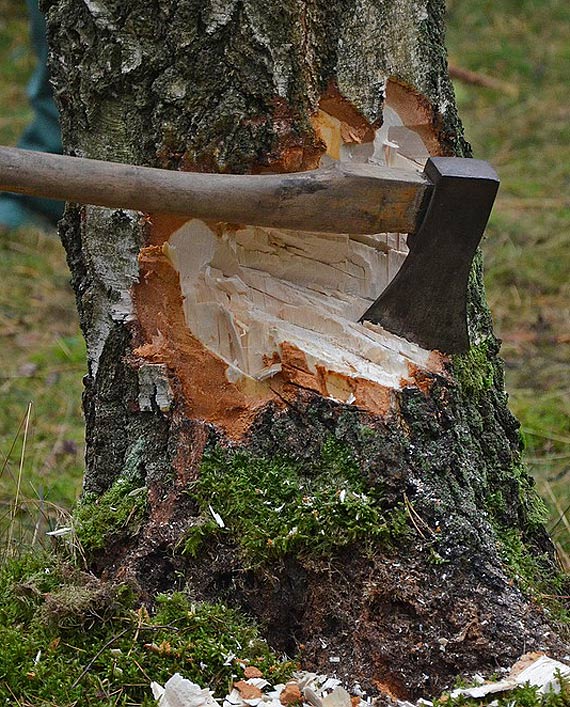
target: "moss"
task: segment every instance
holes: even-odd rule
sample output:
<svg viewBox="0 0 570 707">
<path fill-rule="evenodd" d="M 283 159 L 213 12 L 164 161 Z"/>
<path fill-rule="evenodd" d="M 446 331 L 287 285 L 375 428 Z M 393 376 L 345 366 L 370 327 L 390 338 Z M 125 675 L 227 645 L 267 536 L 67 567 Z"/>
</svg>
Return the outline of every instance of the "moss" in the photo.
<svg viewBox="0 0 570 707">
<path fill-rule="evenodd" d="M 204 456 L 199 479 L 191 490 L 200 504 L 203 522 L 192 527 L 186 543 L 186 551 L 195 556 L 202 541 L 213 532 L 231 535 L 249 560 L 258 561 L 274 556 L 303 552 L 315 554 L 326 554 L 336 548 L 346 546 L 358 540 L 375 543 L 389 544 L 391 540 L 408 532 L 407 517 L 402 506 L 385 508 L 380 485 L 368 486 L 348 447 L 329 437 L 321 446 L 319 457 L 312 462 L 254 455 L 245 451 L 228 451 L 219 446 Z M 224 530 L 212 522 L 213 512 L 220 515 L 225 525 Z"/>
<path fill-rule="evenodd" d="M 281 661 L 260 637 L 256 627 L 247 617 L 218 604 L 193 603 L 189 595 L 181 592 L 159 595 L 153 608 L 148 610 L 138 604 L 132 591 L 124 585 L 104 583 L 54 555 L 41 554 L 10 561 L 0 571 L 0 702 L 27 705 L 69 707 L 74 704 L 127 705 L 153 705 L 149 681 L 165 682 L 175 671 L 220 693 L 225 691 L 236 675 L 242 676 L 240 661 L 254 664 L 275 682 L 287 679 L 296 667 L 293 663 Z"/>
<path fill-rule="evenodd" d="M 500 487 L 496 484 L 492 487 L 486 499 L 486 509 L 495 528 L 503 528 L 507 529 L 512 527 L 512 515 L 513 505 L 516 503 L 518 521 L 517 525 L 527 536 L 542 532 L 547 518 L 548 512 L 546 506 L 537 492 L 533 478 L 529 476 L 522 463 L 515 463 L 512 467 L 509 474 L 509 486 Z M 506 492 L 510 494 L 509 498 L 505 497 Z"/>
<path fill-rule="evenodd" d="M 544 573 L 542 572 L 537 558 L 531 554 L 523 541 L 520 531 L 511 528 L 509 529 L 499 530 L 497 534 L 502 553 L 508 567 L 512 572 L 520 587 L 524 590 L 533 590 L 542 578 Z"/>
<path fill-rule="evenodd" d="M 486 499 L 486 509 L 505 568 L 522 591 L 538 600 L 544 605 L 554 609 L 565 621 L 566 609 L 556 606 L 556 594 L 568 594 L 563 585 L 567 581 L 554 564 L 550 544 L 543 544 L 540 539 L 544 537 L 544 524 L 547 513 L 545 505 L 535 489 L 534 482 L 521 463 L 513 464 L 509 478 L 510 484 L 501 488 L 494 486 Z M 517 513 L 513 524 L 512 507 L 516 503 Z M 554 604 L 550 601 L 544 601 L 545 598 L 554 599 Z M 509 492 L 509 498 L 504 495 Z"/>
<path fill-rule="evenodd" d="M 487 498 L 487 507 L 488 511 L 492 517 L 500 516 L 504 515 L 508 508 L 503 492 L 499 489 L 496 489 L 491 492 Z"/>
<path fill-rule="evenodd" d="M 532 530 L 538 528 L 543 527 L 548 517 L 548 511 L 544 502 L 539 495 L 536 489 L 534 479 L 527 472 L 523 464 L 516 464 L 513 469 L 513 476 L 518 486 L 518 497 L 525 522 L 525 527 Z"/>
<path fill-rule="evenodd" d="M 200 516 L 187 532 L 184 542 L 184 546 L 183 553 L 195 558 L 197 557 L 204 542 L 207 538 L 211 538 L 218 533 L 220 529 L 217 523 L 213 519 L 212 520 Z"/>
<path fill-rule="evenodd" d="M 538 602 L 559 625 L 558 629 L 566 634 L 570 618 L 566 598 L 570 592 L 568 575 L 559 569 L 555 561 L 552 546 L 545 533 L 544 527 L 547 511 L 544 503 L 537 493 L 533 479 L 529 476 L 521 463 L 517 463 L 510 470 L 508 484 L 494 485 L 486 500 L 487 517 L 492 527 L 502 565 L 521 591 Z M 513 508 L 517 509 L 513 517 Z"/>
<path fill-rule="evenodd" d="M 359 430 L 361 439 L 366 441 L 367 440 L 372 440 L 377 436 L 377 431 L 370 427 L 365 425 L 362 425 Z"/>
<path fill-rule="evenodd" d="M 567 635 L 570 622 L 570 613 L 566 599 L 569 592 L 569 578 L 567 573 L 552 565 L 549 555 L 542 553 L 531 545 L 519 530 L 512 528 L 498 528 L 496 532 L 499 547 L 507 570 L 521 590 L 526 594 L 534 598 L 559 625 L 559 630 Z"/>
<path fill-rule="evenodd" d="M 127 533 L 131 536 L 136 536 L 147 511 L 147 487 L 138 487 L 124 479 L 118 479 L 110 489 L 98 498 L 93 494 L 86 494 L 77 506 L 75 513 L 75 528 L 78 540 L 86 550 L 92 551 L 104 548 L 121 535 Z"/>
<path fill-rule="evenodd" d="M 458 354 L 453 357 L 453 369 L 455 377 L 465 395 L 478 397 L 493 387 L 495 379 L 495 367 L 496 363 L 491 354 L 489 342 L 487 340 L 483 342 L 472 346 L 469 351 L 463 354 Z"/>
</svg>

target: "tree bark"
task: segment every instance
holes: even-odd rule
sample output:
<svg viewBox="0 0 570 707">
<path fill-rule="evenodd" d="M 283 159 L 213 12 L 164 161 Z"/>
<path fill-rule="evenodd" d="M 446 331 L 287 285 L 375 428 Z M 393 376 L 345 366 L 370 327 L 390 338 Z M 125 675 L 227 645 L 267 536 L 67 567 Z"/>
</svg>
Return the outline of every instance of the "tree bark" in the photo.
<svg viewBox="0 0 570 707">
<path fill-rule="evenodd" d="M 565 650 L 563 642 L 531 597 L 557 576 L 552 548 L 542 525 L 539 500 L 521 464 L 520 427 L 507 408 L 502 369 L 483 290 L 480 258 L 474 264 L 469 290 L 470 353 L 448 359 L 381 332 L 370 334 L 374 353 L 363 353 L 362 332 L 330 310 L 337 299 L 355 306 L 378 295 L 365 289 L 385 286 L 406 252 L 392 238 L 357 244 L 341 235 L 325 242 L 315 236 L 303 254 L 296 234 L 99 208 L 68 206 L 61 229 L 89 356 L 84 398 L 87 450 L 83 500 L 77 514 L 78 529 L 95 569 L 106 576 L 135 579 L 144 598 L 188 582 L 197 599 L 220 599 L 258 617 L 274 647 L 299 656 L 304 667 L 327 672 L 403 698 L 438 691 L 458 673 L 495 669 L 531 649 Z M 185 0 L 46 0 L 54 79 L 68 154 L 174 169 L 242 173 L 310 170 L 327 160 L 370 157 L 384 117 L 397 115 L 431 155 L 469 156 L 446 67 L 443 2 L 436 0 L 345 1 Z M 97 535 L 93 521 L 100 514 L 107 526 Z M 266 319 L 253 292 L 269 304 Z M 374 267 L 381 262 L 387 273 L 380 278 Z"/>
</svg>

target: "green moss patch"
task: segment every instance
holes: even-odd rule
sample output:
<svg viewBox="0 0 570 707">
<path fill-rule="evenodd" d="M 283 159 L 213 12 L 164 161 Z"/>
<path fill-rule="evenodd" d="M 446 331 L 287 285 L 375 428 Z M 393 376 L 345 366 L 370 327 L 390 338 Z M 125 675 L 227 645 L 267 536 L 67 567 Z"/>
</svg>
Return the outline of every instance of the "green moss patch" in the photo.
<svg viewBox="0 0 570 707">
<path fill-rule="evenodd" d="M 552 566 L 548 558 L 531 548 L 524 540 L 520 532 L 513 528 L 499 530 L 497 533 L 499 546 L 507 567 L 520 589 L 539 602 L 551 617 L 560 624 L 559 629 L 567 636 L 570 623 L 570 615 L 567 599 L 570 584 L 567 573 Z"/>
<path fill-rule="evenodd" d="M 92 551 L 104 548 L 116 537 L 127 532 L 131 537 L 137 534 L 147 511 L 147 487 L 138 487 L 124 479 L 119 479 L 109 490 L 98 498 L 91 494 L 86 494 L 77 506 L 74 515 L 76 536 L 85 550 Z"/>
<path fill-rule="evenodd" d="M 507 692 L 500 696 L 490 695 L 483 699 L 468 698 L 464 696 L 452 697 L 444 694 L 440 699 L 433 701 L 433 707 L 485 707 L 491 703 L 496 707 L 570 707 L 570 682 L 562 676 L 558 676 L 561 687 L 560 693 L 549 692 L 541 695 L 538 687 L 526 685 Z"/>
<path fill-rule="evenodd" d="M 243 676 L 239 661 L 256 665 L 266 675 L 276 682 L 286 679 L 297 666 L 280 660 L 259 636 L 257 629 L 248 618 L 219 604 L 193 603 L 188 595 L 181 592 L 158 596 L 152 612 L 140 606 L 128 586 L 107 584 L 51 555 L 34 555 L 7 563 L 0 571 L 0 703 L 5 704 L 69 707 L 76 704 L 125 705 L 156 705 L 150 691 L 151 679 L 163 684 L 174 672 L 224 694 L 236 675 Z"/>
<path fill-rule="evenodd" d="M 540 543 L 540 538 L 545 539 L 542 530 L 547 514 L 547 510 L 534 485 L 532 478 L 527 475 L 521 464 L 514 466 L 513 473 L 519 504 L 519 525 L 515 527 L 508 519 L 508 505 L 503 493 L 498 488 L 487 499 L 487 512 L 497 540 L 498 548 L 506 569 L 521 590 L 535 599 L 554 616 L 565 623 L 569 621 L 568 609 L 563 601 L 568 593 L 568 576 L 553 563 L 553 558 L 549 544 Z"/>
<path fill-rule="evenodd" d="M 456 379 L 465 394 L 471 396 L 480 396 L 493 387 L 495 378 L 495 368 L 496 362 L 489 352 L 489 346 L 487 341 L 473 346 L 465 353 L 453 356 L 453 368 Z"/>
<path fill-rule="evenodd" d="M 387 543 L 408 531 L 406 516 L 402 507 L 388 508 L 383 506 L 381 489 L 377 486 L 369 487 L 348 449 L 330 437 L 322 446 L 320 456 L 311 463 L 257 456 L 242 451 L 232 452 L 219 447 L 205 455 L 199 479 L 191 491 L 198 499 L 202 512 L 202 521 L 193 527 L 186 541 L 186 551 L 193 555 L 197 553 L 203 540 L 213 533 L 230 533 L 248 558 L 257 561 L 273 556 L 304 551 L 316 554 L 324 554 L 362 539 L 372 542 Z M 225 526 L 221 529 L 214 518 L 214 513 L 219 514 Z"/>
</svg>

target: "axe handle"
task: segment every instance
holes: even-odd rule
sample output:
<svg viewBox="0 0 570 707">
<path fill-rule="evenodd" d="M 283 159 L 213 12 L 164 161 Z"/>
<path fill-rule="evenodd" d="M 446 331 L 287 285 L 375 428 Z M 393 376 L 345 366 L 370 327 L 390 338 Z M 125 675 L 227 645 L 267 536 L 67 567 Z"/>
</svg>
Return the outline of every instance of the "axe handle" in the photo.
<svg viewBox="0 0 570 707">
<path fill-rule="evenodd" d="M 389 232 L 414 233 L 419 225 L 432 191 L 432 185 L 424 175 L 374 165 L 338 164 L 331 168 L 295 173 L 264 175 L 240 175 L 182 172 L 0 147 L 0 190 L 100 206 L 138 210 L 148 213 L 169 213 L 206 220 L 308 231 L 357 234 Z"/>
</svg>

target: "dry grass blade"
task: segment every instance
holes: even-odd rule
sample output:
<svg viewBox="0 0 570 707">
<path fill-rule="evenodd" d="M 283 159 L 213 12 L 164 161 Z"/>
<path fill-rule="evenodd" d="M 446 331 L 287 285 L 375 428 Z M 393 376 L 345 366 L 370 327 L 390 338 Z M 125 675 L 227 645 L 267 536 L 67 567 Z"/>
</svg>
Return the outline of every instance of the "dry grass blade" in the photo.
<svg viewBox="0 0 570 707">
<path fill-rule="evenodd" d="M 550 534 L 553 536 L 558 527 L 562 524 L 566 533 L 566 538 L 570 538 L 570 523 L 567 516 L 570 511 L 570 504 L 564 510 L 560 503 L 559 498 L 554 492 L 550 483 L 548 480 L 544 480 L 543 486 L 547 494 L 558 514 L 558 519 L 553 523 L 549 529 Z M 553 538 L 558 559 L 561 568 L 566 572 L 570 571 L 570 555 L 562 542 L 558 538 Z"/>
<path fill-rule="evenodd" d="M 564 572 L 570 572 L 570 555 L 562 546 L 559 542 L 555 541 L 555 547 L 560 567 Z M 561 597 L 565 599 L 570 599 L 570 596 Z"/>
<path fill-rule="evenodd" d="M 12 440 L 11 446 L 6 455 L 5 456 L 0 448 L 0 455 L 1 453 L 3 458 L 2 465 L 0 469 L 0 479 L 1 479 L 8 466 L 9 462 L 11 458 L 21 431 L 26 419 L 25 414 L 21 419 L 17 430 Z"/>
<path fill-rule="evenodd" d="M 570 524 L 567 518 L 567 515 L 570 510 L 570 504 L 563 510 L 558 499 L 554 493 L 549 482 L 545 480 L 545 488 L 556 509 L 559 514 L 559 517 L 550 529 L 552 534 L 560 524 L 561 522 L 570 535 Z"/>
<path fill-rule="evenodd" d="M 88 672 L 91 667 L 100 655 L 108 648 L 117 641 L 124 635 L 132 629 L 131 625 L 125 629 L 112 637 L 109 641 L 102 646 L 102 647 L 95 655 L 75 681 L 71 687 L 72 690 L 80 683 L 82 679 Z"/>
<path fill-rule="evenodd" d="M 28 436 L 30 428 L 30 423 L 33 404 L 30 400 L 26 413 L 24 425 L 24 433 L 17 478 L 16 491 L 8 531 L 6 547 L 6 553 L 11 554 L 15 524 L 19 506 L 20 496 L 24 465 L 27 447 Z"/>
<path fill-rule="evenodd" d="M 417 512 L 410 501 L 406 494 L 404 494 L 404 503 L 408 516 L 414 527 L 422 539 L 426 540 L 427 538 L 420 526 L 424 528 L 428 533 L 430 535 L 434 537 L 435 533 Z"/>
</svg>

